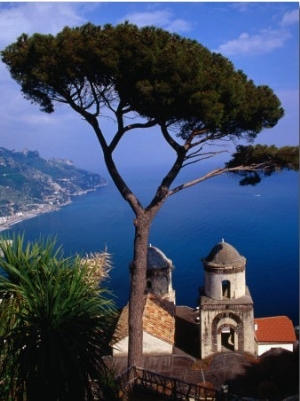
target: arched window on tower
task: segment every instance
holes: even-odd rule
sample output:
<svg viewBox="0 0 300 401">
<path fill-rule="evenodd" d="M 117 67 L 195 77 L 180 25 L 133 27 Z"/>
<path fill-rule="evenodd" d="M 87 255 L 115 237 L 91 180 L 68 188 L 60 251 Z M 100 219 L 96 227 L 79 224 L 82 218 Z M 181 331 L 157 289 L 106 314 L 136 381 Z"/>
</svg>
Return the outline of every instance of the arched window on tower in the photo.
<svg viewBox="0 0 300 401">
<path fill-rule="evenodd" d="M 222 283 L 222 296 L 225 298 L 229 298 L 229 300 L 231 296 L 230 291 L 230 281 L 228 280 L 223 280 Z"/>
<path fill-rule="evenodd" d="M 221 332 L 221 342 L 222 350 L 224 351 L 229 350 L 233 351 L 234 349 L 234 331 L 232 327 L 228 326 L 223 326 Z"/>
</svg>

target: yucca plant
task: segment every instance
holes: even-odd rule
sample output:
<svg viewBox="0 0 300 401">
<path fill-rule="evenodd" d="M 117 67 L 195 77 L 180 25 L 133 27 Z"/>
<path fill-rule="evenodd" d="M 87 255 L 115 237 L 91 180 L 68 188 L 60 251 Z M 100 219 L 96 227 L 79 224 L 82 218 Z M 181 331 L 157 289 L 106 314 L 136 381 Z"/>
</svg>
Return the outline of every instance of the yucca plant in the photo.
<svg viewBox="0 0 300 401">
<path fill-rule="evenodd" d="M 24 237 L 18 236 L 10 242 L 0 238 L 0 264 L 2 271 L 0 275 L 0 331 L 1 351 L 0 381 L 7 390 L 2 400 L 37 401 L 73 401 L 94 400 L 95 394 L 100 397 L 109 373 L 101 357 L 107 354 L 111 333 L 110 328 L 116 309 L 110 293 L 103 285 L 102 277 L 107 275 L 107 270 L 110 265 L 109 255 L 105 252 L 100 259 L 102 263 L 88 263 L 93 257 L 83 259 L 78 256 L 65 258 L 60 247 L 56 248 L 55 239 L 24 244 Z M 99 275 L 98 271 L 103 271 L 103 275 Z"/>
</svg>

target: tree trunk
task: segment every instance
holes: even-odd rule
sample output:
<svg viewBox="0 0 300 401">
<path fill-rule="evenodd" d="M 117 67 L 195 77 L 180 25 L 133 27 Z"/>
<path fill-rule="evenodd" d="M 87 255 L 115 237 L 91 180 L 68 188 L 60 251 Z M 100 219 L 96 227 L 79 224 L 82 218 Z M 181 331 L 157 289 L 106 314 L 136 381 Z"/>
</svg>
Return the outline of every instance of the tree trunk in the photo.
<svg viewBox="0 0 300 401">
<path fill-rule="evenodd" d="M 150 213 L 144 212 L 136 218 L 135 223 L 134 256 L 130 269 L 131 278 L 130 289 L 129 314 L 129 333 L 128 356 L 128 367 L 134 366 L 143 367 L 143 326 L 142 322 L 144 303 L 144 298 L 146 283 L 147 255 L 149 231 L 151 222 Z"/>
</svg>

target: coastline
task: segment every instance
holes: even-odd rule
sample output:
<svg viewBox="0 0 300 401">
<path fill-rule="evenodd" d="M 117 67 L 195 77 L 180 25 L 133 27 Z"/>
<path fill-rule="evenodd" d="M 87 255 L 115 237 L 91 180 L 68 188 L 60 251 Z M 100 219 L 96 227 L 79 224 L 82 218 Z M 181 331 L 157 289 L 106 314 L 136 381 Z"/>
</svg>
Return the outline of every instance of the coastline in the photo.
<svg viewBox="0 0 300 401">
<path fill-rule="evenodd" d="M 75 197 L 85 195 L 91 192 L 95 192 L 99 188 L 103 187 L 107 185 L 106 183 L 95 187 L 96 188 L 86 190 L 84 191 L 80 191 L 72 195 L 70 199 L 66 202 L 58 205 L 45 205 L 37 210 L 27 211 L 29 212 L 24 212 L 20 215 L 16 215 L 8 216 L 6 221 L 0 225 L 0 232 L 10 229 L 13 226 L 24 221 L 38 216 L 42 214 L 58 211 L 63 207 L 68 205 L 72 203 L 72 198 Z"/>
<path fill-rule="evenodd" d="M 45 213 L 48 213 L 60 210 L 60 208 L 69 204 L 73 202 L 70 201 L 65 203 L 58 206 L 50 206 L 50 205 L 42 209 L 37 210 L 33 211 L 25 212 L 24 211 L 22 215 L 14 216 L 9 216 L 7 221 L 5 223 L 1 224 L 0 225 L 0 232 L 7 230 L 12 227 L 12 226 L 24 221 L 38 216 Z"/>
</svg>

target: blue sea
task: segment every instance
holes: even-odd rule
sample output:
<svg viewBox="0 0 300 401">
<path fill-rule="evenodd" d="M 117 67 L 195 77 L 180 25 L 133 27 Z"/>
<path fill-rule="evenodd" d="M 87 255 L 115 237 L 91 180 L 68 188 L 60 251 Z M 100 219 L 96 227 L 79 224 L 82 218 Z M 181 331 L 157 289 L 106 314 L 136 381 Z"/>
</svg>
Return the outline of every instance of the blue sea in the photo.
<svg viewBox="0 0 300 401">
<path fill-rule="evenodd" d="M 207 256 L 214 245 L 223 239 L 232 245 L 247 259 L 246 272 L 246 280 L 254 302 L 255 317 L 286 315 L 292 319 L 295 325 L 299 324 L 299 189 L 298 172 L 283 172 L 267 178 L 256 186 L 240 187 L 237 179 L 226 175 L 211 179 L 171 196 L 166 202 L 152 224 L 149 243 L 159 248 L 172 260 L 175 267 L 173 274 L 173 286 L 176 291 L 176 300 L 178 305 L 187 305 L 193 307 L 197 306 L 198 288 L 204 284 L 204 273 L 201 259 Z M 122 198 L 109 178 L 105 177 L 108 181 L 108 185 L 86 195 L 74 198 L 72 203 L 55 212 L 44 214 L 17 224 L 1 234 L 22 233 L 26 240 L 34 240 L 40 237 L 56 236 L 57 244 L 62 244 L 66 256 L 75 253 L 83 254 L 106 249 L 112 256 L 113 269 L 110 280 L 107 284 L 116 296 L 117 305 L 122 306 L 128 301 L 129 291 L 129 264 L 132 260 L 134 231 L 133 224 L 134 215 L 129 206 Z M 152 168 L 144 171 L 127 169 L 124 173 L 132 190 L 137 193 L 144 206 L 149 203 L 165 170 Z M 192 177 L 183 174 L 178 183 Z"/>
</svg>

